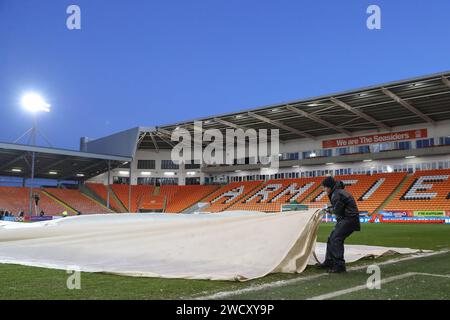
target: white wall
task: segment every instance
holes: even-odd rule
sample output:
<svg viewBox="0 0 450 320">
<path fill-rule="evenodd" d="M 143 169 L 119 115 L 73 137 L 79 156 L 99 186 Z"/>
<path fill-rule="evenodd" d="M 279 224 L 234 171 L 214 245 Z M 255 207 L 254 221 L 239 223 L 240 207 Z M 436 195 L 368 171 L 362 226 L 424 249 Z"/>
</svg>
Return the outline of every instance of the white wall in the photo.
<svg viewBox="0 0 450 320">
<path fill-rule="evenodd" d="M 131 184 L 137 184 L 138 177 L 159 178 L 178 178 L 179 185 L 185 185 L 185 177 L 199 177 L 202 184 L 204 181 L 204 174 L 198 169 L 186 169 L 182 166 L 178 169 L 161 169 L 161 160 L 171 160 L 171 154 L 170 150 L 160 150 L 159 152 L 148 150 L 139 150 L 136 154 L 131 166 L 132 171 L 131 178 Z M 137 169 L 138 160 L 155 160 L 155 169 Z M 109 184 L 113 184 L 113 176 L 128 177 L 128 169 L 115 169 L 111 171 Z M 107 173 L 103 174 L 89 180 L 89 182 L 100 183 L 107 184 Z M 167 172 L 173 172 L 175 176 L 168 176 L 164 174 Z M 143 172 L 150 173 L 150 175 L 144 175 Z M 124 171 L 124 174 L 119 172 Z"/>
<path fill-rule="evenodd" d="M 247 171 L 243 170 L 238 172 L 230 172 L 225 174 L 221 174 L 222 176 L 237 177 L 243 177 L 251 175 L 285 173 L 299 172 L 297 173 L 319 170 L 331 170 L 333 171 L 341 169 L 352 169 L 352 172 L 365 170 L 366 171 L 371 171 L 378 170 L 382 167 L 386 167 L 387 172 L 394 169 L 396 166 L 411 167 L 415 170 L 416 166 L 418 165 L 434 163 L 446 163 L 445 167 L 446 169 L 450 168 L 450 155 L 448 156 L 441 156 L 419 157 L 412 159 L 395 159 L 379 161 L 350 163 L 338 163 L 329 165 L 309 166 L 305 166 L 285 168 L 281 168 L 277 171 L 265 171 L 257 170 Z"/>
</svg>

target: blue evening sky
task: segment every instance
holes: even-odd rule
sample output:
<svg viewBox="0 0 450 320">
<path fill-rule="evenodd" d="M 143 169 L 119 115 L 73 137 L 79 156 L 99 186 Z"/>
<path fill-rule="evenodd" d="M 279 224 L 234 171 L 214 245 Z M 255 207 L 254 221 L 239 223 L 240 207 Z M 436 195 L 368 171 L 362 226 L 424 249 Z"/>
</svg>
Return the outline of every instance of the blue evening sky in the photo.
<svg viewBox="0 0 450 320">
<path fill-rule="evenodd" d="M 350 0 L 340 1 L 312 0 L 308 1 L 294 0 L 160 0 L 0 0 L 0 141 L 12 142 L 31 126 L 31 117 L 22 110 L 19 104 L 21 93 L 32 90 L 42 93 L 52 105 L 53 111 L 40 117 L 39 126 L 55 147 L 78 148 L 80 136 L 96 138 L 136 126 L 153 126 L 335 92 L 448 70 L 450 66 L 450 0 Z M 66 9 L 71 3 L 81 6 L 82 30 L 69 31 L 66 27 Z M 382 29 L 374 31 L 366 29 L 366 9 L 371 4 L 380 5 L 382 12 Z"/>
</svg>

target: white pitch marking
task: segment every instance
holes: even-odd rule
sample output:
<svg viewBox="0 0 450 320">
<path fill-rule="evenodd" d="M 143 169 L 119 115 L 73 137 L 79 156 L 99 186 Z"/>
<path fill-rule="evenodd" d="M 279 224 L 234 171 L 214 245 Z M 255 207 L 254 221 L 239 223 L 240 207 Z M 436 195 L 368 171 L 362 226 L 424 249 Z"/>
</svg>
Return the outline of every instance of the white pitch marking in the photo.
<svg viewBox="0 0 450 320">
<path fill-rule="evenodd" d="M 223 299 L 232 296 L 274 288 L 290 285 L 298 282 L 311 280 L 329 275 L 326 273 L 322 273 L 320 274 L 314 275 L 306 277 L 300 277 L 292 279 L 286 280 L 281 280 L 273 282 L 262 284 L 257 285 L 253 285 L 243 289 L 239 289 L 231 291 L 225 291 L 219 292 L 209 295 L 198 297 L 192 297 L 189 299 L 202 300 L 208 300 Z M 450 250 L 444 250 L 428 253 L 417 254 L 407 257 L 394 259 L 376 264 L 379 266 L 392 264 L 400 262 L 423 258 L 436 255 L 443 254 L 449 252 Z M 353 271 L 360 270 L 367 268 L 367 264 L 362 266 L 356 266 L 348 269 L 349 271 Z"/>
<path fill-rule="evenodd" d="M 333 298 L 347 294 L 367 289 L 367 285 L 365 284 L 346 289 L 340 290 L 333 292 L 306 299 L 308 300 L 324 300 Z M 427 273 L 410 272 L 395 276 L 394 276 L 381 280 L 379 284 L 384 284 L 395 281 L 399 280 L 418 275 L 427 276 L 439 277 L 450 278 L 450 275 L 433 274 Z"/>
</svg>

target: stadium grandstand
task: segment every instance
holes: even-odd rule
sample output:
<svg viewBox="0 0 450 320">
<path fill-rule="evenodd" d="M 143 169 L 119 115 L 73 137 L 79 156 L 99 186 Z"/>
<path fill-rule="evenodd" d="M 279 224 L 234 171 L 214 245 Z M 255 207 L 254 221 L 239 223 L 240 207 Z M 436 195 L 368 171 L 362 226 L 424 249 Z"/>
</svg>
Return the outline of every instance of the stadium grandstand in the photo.
<svg viewBox="0 0 450 320">
<path fill-rule="evenodd" d="M 444 216 L 450 213 L 450 72 L 436 74 L 349 91 L 167 125 L 151 127 L 138 127 L 97 139 L 81 138 L 79 151 L 57 149 L 6 143 L 0 144 L 0 171 L 1 177 L 0 208 L 14 213 L 32 211 L 37 215 L 41 210 L 47 215 L 90 213 L 132 212 L 218 212 L 226 210 L 254 210 L 268 212 L 279 211 L 282 205 L 292 203 L 304 204 L 313 207 L 323 207 L 329 201 L 319 185 L 324 176 L 331 175 L 342 181 L 355 197 L 363 214 L 406 211 L 410 215 L 418 214 L 426 215 L 428 211 Z M 170 140 L 173 130 L 182 128 L 193 135 L 200 121 L 203 130 L 216 129 L 225 134 L 227 129 L 279 129 L 279 169 L 271 168 L 249 156 L 237 159 L 231 164 L 177 163 L 171 160 L 171 152 L 177 141 Z M 31 208 L 36 194 L 40 199 L 39 208 Z M 36 158 L 33 170 L 32 157 L 33 152 Z"/>
<path fill-rule="evenodd" d="M 126 208 L 127 190 L 133 194 L 131 211 L 150 210 L 169 212 L 182 212 L 198 202 L 203 204 L 202 212 L 217 212 L 225 210 L 243 210 L 278 211 L 281 205 L 292 202 L 314 206 L 324 206 L 327 202 L 327 198 L 319 187 L 323 176 L 332 175 L 341 180 L 357 199 L 361 212 L 371 214 L 385 210 L 398 211 L 436 210 L 445 212 L 448 208 L 448 187 L 446 170 L 450 169 L 450 89 L 449 72 L 437 74 L 329 95 L 317 97 L 161 126 L 135 128 L 96 140 L 82 139 L 82 150 L 90 152 L 107 152 L 131 157 L 131 171 L 114 169 L 109 178 L 104 173 L 90 179 L 90 184 L 110 185 Z M 235 159 L 233 164 L 176 164 L 171 159 L 171 150 L 177 142 L 171 140 L 171 132 L 182 127 L 193 135 L 200 120 L 203 130 L 216 129 L 224 133 L 228 129 L 278 129 L 280 138 L 279 169 L 273 170 L 249 157 Z M 198 196 L 182 189 L 190 185 L 198 185 Z M 189 205 L 173 205 L 185 198 L 185 192 L 190 194 Z M 139 185 L 155 186 L 142 194 L 137 191 Z M 215 189 L 201 188 L 210 185 L 216 185 Z M 139 198 L 146 208 L 139 208 Z"/>
<path fill-rule="evenodd" d="M 109 213 L 108 204 L 93 196 L 88 192 L 84 185 L 85 180 L 112 169 L 125 166 L 132 158 L 45 147 L 5 143 L 0 143 L 0 210 L 5 211 L 17 216 L 21 213 L 34 215 L 59 216 L 64 212 L 70 214 Z"/>
</svg>

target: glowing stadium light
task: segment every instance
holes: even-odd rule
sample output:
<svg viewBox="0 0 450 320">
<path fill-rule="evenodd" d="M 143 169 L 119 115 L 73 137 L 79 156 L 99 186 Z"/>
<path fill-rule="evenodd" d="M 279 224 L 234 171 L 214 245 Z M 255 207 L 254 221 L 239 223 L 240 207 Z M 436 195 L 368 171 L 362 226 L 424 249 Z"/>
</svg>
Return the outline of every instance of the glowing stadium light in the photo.
<svg viewBox="0 0 450 320">
<path fill-rule="evenodd" d="M 173 172 L 164 172 L 164 175 L 169 176 L 173 176 L 176 174 Z"/>
<path fill-rule="evenodd" d="M 328 162 L 330 163 L 326 163 L 326 165 L 334 165 L 334 163 L 332 162 Z"/>
<path fill-rule="evenodd" d="M 18 173 L 22 172 L 22 170 L 18 168 L 14 168 L 10 171 Z"/>
<path fill-rule="evenodd" d="M 86 176 L 82 173 L 77 173 L 76 176 L 79 177 L 83 177 Z"/>
<path fill-rule="evenodd" d="M 48 174 L 52 175 L 56 175 L 59 173 L 56 171 L 49 171 Z"/>
<path fill-rule="evenodd" d="M 44 112 L 50 112 L 50 104 L 49 104 L 45 101 L 43 97 L 36 93 L 31 92 L 26 94 L 22 97 L 21 102 L 22 106 L 28 111 L 33 112 L 31 113 Z"/>
<path fill-rule="evenodd" d="M 196 173 L 195 171 L 194 171 L 190 171 L 185 174 L 192 176 L 197 174 Z"/>
<path fill-rule="evenodd" d="M 146 176 L 150 176 L 151 174 L 151 172 L 145 171 L 140 173 L 142 174 L 140 175 Z"/>
<path fill-rule="evenodd" d="M 311 157 L 309 158 L 313 158 L 317 156 L 318 155 L 314 152 L 311 152 L 309 156 Z"/>
<path fill-rule="evenodd" d="M 128 175 L 129 173 L 129 171 L 119 171 L 119 174 L 122 175 Z"/>
<path fill-rule="evenodd" d="M 416 156 L 406 156 L 405 159 L 412 159 L 416 158 Z"/>
</svg>

